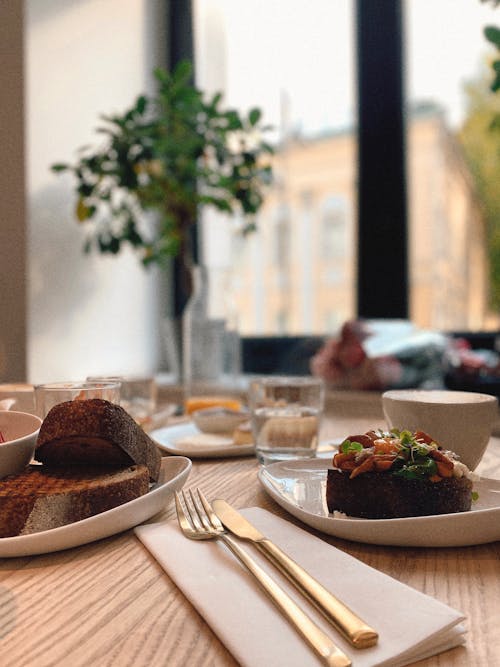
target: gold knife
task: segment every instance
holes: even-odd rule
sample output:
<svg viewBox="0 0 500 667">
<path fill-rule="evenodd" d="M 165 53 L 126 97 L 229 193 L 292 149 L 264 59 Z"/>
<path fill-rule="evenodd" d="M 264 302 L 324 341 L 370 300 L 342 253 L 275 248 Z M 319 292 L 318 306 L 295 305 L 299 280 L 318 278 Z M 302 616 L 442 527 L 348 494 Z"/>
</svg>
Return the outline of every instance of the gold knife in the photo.
<svg viewBox="0 0 500 667">
<path fill-rule="evenodd" d="M 259 532 L 251 523 L 225 501 L 218 498 L 212 502 L 213 509 L 225 527 L 239 538 L 253 542 L 257 547 L 289 580 L 337 629 L 355 648 L 365 648 L 375 645 L 378 640 L 378 633 L 361 619 L 344 604 L 334 596 L 292 559 L 285 554 L 280 548 Z"/>
</svg>

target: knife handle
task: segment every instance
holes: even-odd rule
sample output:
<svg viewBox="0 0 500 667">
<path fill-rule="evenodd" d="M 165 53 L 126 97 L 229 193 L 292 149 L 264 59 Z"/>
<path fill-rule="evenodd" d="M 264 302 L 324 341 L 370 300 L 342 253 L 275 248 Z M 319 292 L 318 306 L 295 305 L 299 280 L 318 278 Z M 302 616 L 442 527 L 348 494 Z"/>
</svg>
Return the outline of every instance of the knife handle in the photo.
<svg viewBox="0 0 500 667">
<path fill-rule="evenodd" d="M 240 547 L 238 543 L 226 534 L 217 535 L 255 578 L 261 587 L 289 621 L 323 660 L 327 667 L 351 667 L 352 662 L 314 622 L 260 566 Z"/>
<path fill-rule="evenodd" d="M 336 628 L 355 648 L 365 648 L 375 645 L 378 640 L 378 633 L 361 619 L 345 605 L 328 591 L 315 579 L 271 541 L 265 538 L 254 542 L 264 555 L 268 556 L 272 562 L 289 580 Z"/>
</svg>

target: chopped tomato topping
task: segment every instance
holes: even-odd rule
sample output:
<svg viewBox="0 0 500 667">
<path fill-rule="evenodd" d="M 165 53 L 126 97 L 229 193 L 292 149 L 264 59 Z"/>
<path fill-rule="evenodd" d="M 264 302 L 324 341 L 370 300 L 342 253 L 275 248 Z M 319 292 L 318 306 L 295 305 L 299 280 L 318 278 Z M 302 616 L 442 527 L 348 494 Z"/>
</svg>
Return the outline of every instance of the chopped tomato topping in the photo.
<svg viewBox="0 0 500 667">
<path fill-rule="evenodd" d="M 412 480 L 427 479 L 433 482 L 438 482 L 445 478 L 452 477 L 454 472 L 454 462 L 447 453 L 436 448 L 436 444 L 432 437 L 422 431 L 411 432 L 394 429 L 390 432 L 376 431 L 369 431 L 365 434 L 351 435 L 339 446 L 339 451 L 333 456 L 333 464 L 336 468 L 349 473 L 351 480 L 362 473 L 375 472 L 387 472 L 401 478 Z"/>
<path fill-rule="evenodd" d="M 453 477 L 453 463 L 451 462 L 437 461 L 436 465 L 437 467 L 438 473 L 442 478 L 449 477 Z"/>
<path fill-rule="evenodd" d="M 430 445 L 434 441 L 431 436 L 429 436 L 426 432 L 419 430 L 417 430 L 414 435 L 416 441 L 417 440 L 423 442 Z"/>
<path fill-rule="evenodd" d="M 400 448 L 399 441 L 393 438 L 378 438 L 374 443 L 375 454 L 397 453 Z"/>
<path fill-rule="evenodd" d="M 374 469 L 374 456 L 365 459 L 361 464 L 354 468 L 350 475 L 350 479 L 354 478 L 358 475 L 362 473 L 367 472 Z"/>
<path fill-rule="evenodd" d="M 340 452 L 334 455 L 334 461 L 336 465 L 340 465 L 344 462 L 347 461 L 354 460 L 356 453 L 356 452 L 352 451 L 354 452 L 348 452 L 344 453 Z"/>
</svg>

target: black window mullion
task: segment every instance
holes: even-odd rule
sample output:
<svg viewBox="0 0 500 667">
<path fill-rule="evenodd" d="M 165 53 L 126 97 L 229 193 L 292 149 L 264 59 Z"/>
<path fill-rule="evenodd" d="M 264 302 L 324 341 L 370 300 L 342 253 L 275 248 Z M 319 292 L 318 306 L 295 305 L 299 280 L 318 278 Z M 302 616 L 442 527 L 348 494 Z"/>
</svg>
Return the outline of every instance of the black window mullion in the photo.
<svg viewBox="0 0 500 667">
<path fill-rule="evenodd" d="M 406 182 L 403 71 L 403 0 L 356 0 L 356 31 L 358 143 L 358 244 L 357 311 L 359 316 L 367 318 L 408 317 L 407 187 Z M 169 64 L 171 68 L 184 57 L 194 62 L 192 5 L 190 0 L 175 0 L 169 4 Z M 184 296 L 175 292 L 175 314 L 182 313 Z M 193 247 L 196 254 L 198 246 L 196 240 Z"/>
<path fill-rule="evenodd" d="M 407 206 L 403 74 L 402 0 L 357 0 L 356 15 L 356 42 L 358 106 L 358 267 L 357 302 L 358 316 L 366 318 L 408 318 Z"/>
<path fill-rule="evenodd" d="M 181 60 L 189 60 L 193 65 L 193 77 L 195 76 L 194 71 L 193 13 L 191 0 L 172 0 L 168 5 L 168 59 L 167 66 L 171 71 Z M 173 263 L 173 282 L 174 286 L 173 313 L 174 318 L 179 318 L 182 314 L 189 298 L 191 286 L 185 276 L 186 268 L 182 258 L 176 257 Z M 198 226 L 194 224 L 191 228 L 191 249 L 193 262 L 198 263 Z"/>
</svg>

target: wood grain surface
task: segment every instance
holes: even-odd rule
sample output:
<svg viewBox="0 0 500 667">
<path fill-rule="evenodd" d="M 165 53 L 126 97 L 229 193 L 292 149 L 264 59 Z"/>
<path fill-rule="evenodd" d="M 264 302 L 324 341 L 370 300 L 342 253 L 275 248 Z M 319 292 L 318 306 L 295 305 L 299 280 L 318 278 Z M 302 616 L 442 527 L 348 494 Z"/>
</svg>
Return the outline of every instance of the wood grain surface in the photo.
<svg viewBox="0 0 500 667">
<path fill-rule="evenodd" d="M 70 550 L 41 556 L 0 560 L 0 666 L 5 667 L 105 666 L 122 667 L 171 667 L 232 666 L 237 664 L 203 620 L 130 530 L 123 534 Z M 500 543 L 463 548 L 401 548 L 359 544 L 324 535 L 306 527 L 312 533 L 375 568 L 466 613 L 467 645 L 417 663 L 420 667 L 495 667 L 500 661 Z M 260 506 L 303 526 L 269 498 L 257 481 L 258 465 L 254 457 L 196 460 L 186 486 L 200 486 L 209 497 L 223 497 L 236 507 Z M 377 401 L 375 408 L 351 397 L 351 411 L 346 406 L 350 401 L 344 398 L 329 403 L 322 435 L 324 439 L 340 437 L 365 425 L 377 426 L 381 418 Z M 493 437 L 480 469 L 483 476 L 500 478 L 500 439 Z M 174 502 L 170 501 L 160 518 L 174 518 Z"/>
</svg>

